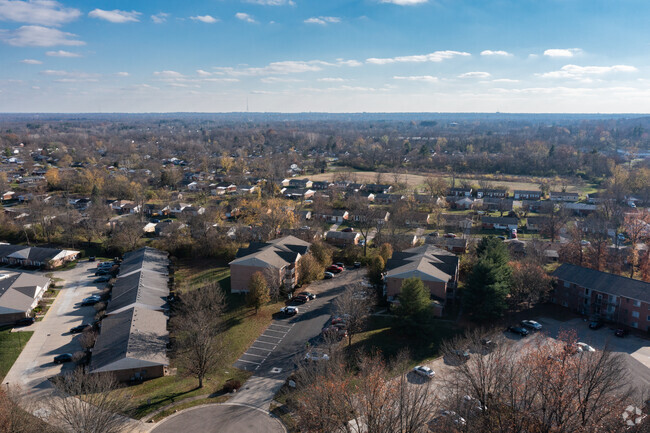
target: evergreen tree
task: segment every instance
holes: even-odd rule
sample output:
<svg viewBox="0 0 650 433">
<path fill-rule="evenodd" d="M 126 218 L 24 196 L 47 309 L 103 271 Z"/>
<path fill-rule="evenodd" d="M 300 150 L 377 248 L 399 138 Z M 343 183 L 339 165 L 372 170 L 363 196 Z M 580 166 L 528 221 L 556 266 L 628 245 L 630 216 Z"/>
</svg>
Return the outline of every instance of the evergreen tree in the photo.
<svg viewBox="0 0 650 433">
<path fill-rule="evenodd" d="M 404 318 L 416 321 L 421 317 L 423 313 L 427 311 L 431 303 L 429 292 L 424 285 L 421 279 L 414 277 L 403 280 L 399 297 L 400 306 L 399 304 L 398 314 Z"/>
</svg>

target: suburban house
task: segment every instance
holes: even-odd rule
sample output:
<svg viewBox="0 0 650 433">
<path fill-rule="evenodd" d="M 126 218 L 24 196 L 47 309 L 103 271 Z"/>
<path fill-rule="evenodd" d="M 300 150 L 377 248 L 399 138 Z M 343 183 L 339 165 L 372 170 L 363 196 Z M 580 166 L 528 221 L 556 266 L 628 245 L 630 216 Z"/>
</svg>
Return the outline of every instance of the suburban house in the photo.
<svg viewBox="0 0 650 433">
<path fill-rule="evenodd" d="M 107 315 L 102 321 L 101 331 L 93 349 L 90 365 L 90 373 L 112 372 L 118 381 L 139 381 L 163 376 L 168 374 L 169 361 L 166 352 L 169 336 L 167 325 L 168 318 L 165 312 L 169 290 L 169 260 L 166 252 L 147 247 L 125 254 L 120 268 L 120 272 L 114 285 L 106 311 Z"/>
<path fill-rule="evenodd" d="M 522 203 L 522 209 L 526 210 L 530 212 L 540 212 L 540 210 L 548 204 L 548 202 L 539 200 L 523 200 Z"/>
<path fill-rule="evenodd" d="M 467 246 L 468 244 L 467 239 L 459 238 L 438 237 L 430 236 L 425 236 L 425 243 L 434 245 L 440 248 L 446 249 L 448 251 L 457 254 L 463 254 L 467 252 Z"/>
<path fill-rule="evenodd" d="M 315 191 L 311 189 L 295 188 L 284 188 L 280 191 L 286 198 L 291 199 L 310 199 L 315 195 Z"/>
<path fill-rule="evenodd" d="M 472 190 L 472 188 L 450 188 L 448 196 L 461 197 L 467 197 L 471 196 Z"/>
<path fill-rule="evenodd" d="M 157 204 L 144 204 L 144 211 L 145 215 L 152 217 L 161 216 L 169 216 L 169 207 L 165 205 Z"/>
<path fill-rule="evenodd" d="M 385 210 L 378 210 L 378 214 L 376 215 L 376 219 L 377 218 L 375 222 L 379 225 L 386 223 L 389 220 L 390 216 L 390 212 Z M 348 219 L 357 222 L 365 222 L 366 218 L 366 215 L 353 214 Z"/>
<path fill-rule="evenodd" d="M 519 200 L 540 200 L 542 197 L 542 192 L 540 191 L 524 190 L 515 190 L 514 193 L 514 199 Z"/>
<path fill-rule="evenodd" d="M 454 202 L 454 207 L 458 209 L 463 209 L 467 210 L 473 208 L 477 202 L 483 202 L 480 200 L 475 200 L 469 197 L 464 197 Z"/>
<path fill-rule="evenodd" d="M 600 271 L 565 263 L 555 270 L 552 275 L 558 279 L 551 301 L 584 315 L 596 315 L 606 320 L 650 332 L 650 283 Z"/>
<path fill-rule="evenodd" d="M 297 179 L 294 178 L 290 179 L 287 186 L 293 188 L 308 189 L 312 187 L 313 183 L 313 182 L 308 179 Z"/>
<path fill-rule="evenodd" d="M 228 182 L 220 182 L 213 185 L 212 184 L 211 195 L 215 196 L 219 195 L 223 195 L 231 193 L 235 193 L 237 191 L 237 187 L 234 183 Z"/>
<path fill-rule="evenodd" d="M 477 198 L 482 198 L 486 197 L 495 198 L 507 198 L 508 196 L 508 191 L 504 189 L 483 189 L 477 191 Z"/>
<path fill-rule="evenodd" d="M 426 213 L 418 212 L 412 212 L 414 213 L 409 213 L 405 216 L 404 220 L 404 224 L 408 226 L 427 226 L 430 222 L 430 214 Z"/>
<path fill-rule="evenodd" d="M 580 199 L 579 193 L 575 192 L 567 192 L 559 191 L 561 192 L 551 191 L 549 199 L 553 201 L 576 202 Z"/>
<path fill-rule="evenodd" d="M 318 190 L 326 190 L 329 188 L 330 184 L 330 182 L 324 181 L 314 181 L 313 183 L 312 181 L 311 189 Z"/>
<path fill-rule="evenodd" d="M 28 317 L 33 309 L 35 308 L 49 286 L 50 282 L 49 278 L 33 274 L 14 272 L 3 272 L 0 272 L 0 325 L 12 324 L 21 319 Z"/>
<path fill-rule="evenodd" d="M 368 184 L 365 186 L 365 190 L 369 192 L 376 193 L 382 193 L 387 194 L 391 192 L 393 188 L 392 185 L 386 184 Z"/>
<path fill-rule="evenodd" d="M 339 224 L 349 219 L 349 215 L 348 211 L 344 210 L 336 209 L 328 211 L 324 211 L 319 217 L 329 223 L 337 223 Z"/>
<path fill-rule="evenodd" d="M 395 252 L 386 265 L 387 272 L 385 276 L 386 292 L 389 301 L 393 301 L 399 298 L 401 287 L 405 279 L 413 277 L 421 279 L 430 292 L 432 299 L 436 301 L 438 306 L 435 310 L 435 315 L 442 316 L 442 308 L 448 298 L 453 298 L 458 278 L 459 259 L 456 255 L 431 245 L 425 245 L 400 252 Z"/>
<path fill-rule="evenodd" d="M 518 228 L 518 218 L 512 217 L 483 217 L 481 220 L 482 227 L 485 229 L 508 229 L 510 230 Z"/>
<path fill-rule="evenodd" d="M 110 208 L 118 213 L 123 214 L 132 214 L 137 213 L 141 210 L 140 206 L 133 201 L 129 200 L 117 200 L 110 203 Z"/>
<path fill-rule="evenodd" d="M 597 205 L 592 204 L 578 203 L 568 203 L 564 205 L 565 209 L 572 211 L 575 215 L 582 216 L 586 216 L 593 213 L 597 211 Z"/>
<path fill-rule="evenodd" d="M 239 249 L 235 259 L 229 263 L 231 272 L 231 293 L 248 293 L 251 276 L 257 272 L 261 272 L 268 278 L 276 279 L 288 289 L 293 289 L 298 281 L 298 265 L 301 257 L 308 252 L 311 244 L 292 236 L 288 236 L 263 243 L 252 242 L 248 248 Z"/>
<path fill-rule="evenodd" d="M 15 194 L 15 192 L 11 191 L 7 191 L 2 194 L 2 200 L 4 201 L 8 201 L 13 199 Z"/>
<path fill-rule="evenodd" d="M 513 200 L 511 199 L 485 197 L 482 200 L 482 208 L 486 210 L 491 211 L 509 212 L 513 210 Z"/>
<path fill-rule="evenodd" d="M 179 214 L 183 212 L 185 208 L 193 206 L 191 205 L 192 204 L 179 202 L 174 204 L 170 206 L 169 211 L 170 213 L 175 214 Z"/>
<path fill-rule="evenodd" d="M 537 231 L 541 230 L 541 228 L 544 222 L 544 218 L 542 217 L 528 217 L 526 226 L 527 230 L 532 231 Z"/>
<path fill-rule="evenodd" d="M 377 204 L 388 205 L 396 203 L 404 199 L 404 196 L 400 194 L 377 193 L 374 197 L 374 202 Z"/>
<path fill-rule="evenodd" d="M 0 244 L 0 263 L 28 267 L 39 267 L 47 269 L 53 269 L 59 267 L 68 262 L 76 260 L 81 252 L 70 250 L 65 250 L 50 248 L 34 247 L 4 244 Z"/>
<path fill-rule="evenodd" d="M 357 245 L 361 239 L 360 233 L 356 232 L 348 232 L 332 231 L 328 231 L 325 235 L 325 240 L 329 243 L 336 246 L 345 247 L 351 245 Z"/>
</svg>

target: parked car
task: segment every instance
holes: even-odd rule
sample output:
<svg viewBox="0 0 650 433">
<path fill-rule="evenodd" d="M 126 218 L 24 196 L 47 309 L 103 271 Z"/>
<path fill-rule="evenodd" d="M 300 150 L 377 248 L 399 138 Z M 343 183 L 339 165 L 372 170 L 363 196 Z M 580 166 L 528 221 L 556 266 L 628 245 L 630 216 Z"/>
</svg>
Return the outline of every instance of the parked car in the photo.
<svg viewBox="0 0 650 433">
<path fill-rule="evenodd" d="M 342 316 L 334 316 L 331 322 L 334 326 L 335 325 L 339 323 L 346 323 L 347 318 L 351 317 L 348 315 L 344 315 Z"/>
<path fill-rule="evenodd" d="M 354 232 L 354 228 L 350 227 L 347 227 L 343 229 L 342 232 Z"/>
<path fill-rule="evenodd" d="M 328 335 L 333 336 L 340 340 L 340 339 L 347 338 L 348 334 L 347 330 L 343 327 L 335 326 L 337 325 L 334 325 L 323 328 L 321 333 L 324 335 Z"/>
<path fill-rule="evenodd" d="M 305 303 L 309 301 L 309 297 L 305 295 L 300 295 L 300 294 L 294 297 L 293 296 L 293 301 L 299 303 Z"/>
<path fill-rule="evenodd" d="M 363 239 L 362 238 L 359 242 L 359 246 L 363 247 L 364 246 L 366 245 L 366 241 Z"/>
<path fill-rule="evenodd" d="M 110 273 L 110 269 L 103 268 L 99 268 L 95 273 L 95 276 L 102 276 L 107 275 Z"/>
<path fill-rule="evenodd" d="M 345 269 L 345 264 L 341 262 L 337 262 L 333 264 L 339 267 L 343 270 Z"/>
<path fill-rule="evenodd" d="M 31 317 L 27 317 L 19 319 L 15 322 L 15 326 L 29 326 L 31 325 L 35 322 L 35 318 Z"/>
<path fill-rule="evenodd" d="M 583 342 L 577 342 L 576 345 L 577 352 L 595 352 L 596 350 L 591 346 Z"/>
<path fill-rule="evenodd" d="M 300 292 L 299 295 L 302 295 L 307 296 L 309 300 L 313 300 L 316 299 L 316 295 L 310 292 L 303 291 L 305 292 Z"/>
<path fill-rule="evenodd" d="M 511 333 L 517 334 L 523 337 L 528 335 L 529 333 L 530 332 L 526 329 L 520 326 L 510 326 L 508 329 L 508 331 L 513 332 Z"/>
<path fill-rule="evenodd" d="M 297 307 L 293 306 L 288 306 L 284 307 L 279 311 L 283 314 L 288 316 L 292 316 L 298 314 L 299 311 Z"/>
<path fill-rule="evenodd" d="M 430 235 L 427 236 L 438 237 L 439 237 L 439 233 L 436 231 L 434 231 L 428 234 Z"/>
<path fill-rule="evenodd" d="M 592 320 L 589 324 L 589 328 L 595 330 L 596 330 L 602 327 L 603 326 L 603 322 L 599 320 Z"/>
<path fill-rule="evenodd" d="M 73 334 L 80 333 L 86 330 L 87 329 L 92 328 L 92 326 L 88 324 L 81 324 L 70 329 L 70 333 Z"/>
<path fill-rule="evenodd" d="M 326 270 L 329 272 L 335 273 L 337 274 L 343 271 L 344 270 L 340 267 L 334 264 L 332 265 L 330 265 Z"/>
<path fill-rule="evenodd" d="M 330 272 L 324 272 L 324 274 L 323 278 L 326 279 L 330 279 L 334 277 L 334 274 Z"/>
<path fill-rule="evenodd" d="M 361 266 L 361 262 L 354 262 L 354 267 L 355 269 L 359 269 Z"/>
<path fill-rule="evenodd" d="M 452 233 L 447 233 L 443 236 L 446 238 L 456 238 L 456 234 Z"/>
<path fill-rule="evenodd" d="M 97 295 L 92 295 L 86 298 L 85 298 L 81 301 L 81 305 L 83 306 L 94 305 L 101 301 L 101 297 Z"/>
<path fill-rule="evenodd" d="M 98 283 L 106 282 L 110 281 L 111 277 L 110 275 L 102 275 L 95 279 L 93 282 Z"/>
<path fill-rule="evenodd" d="M 54 357 L 53 361 L 55 364 L 59 364 L 69 362 L 71 362 L 73 358 L 73 355 L 69 353 L 64 353 Z"/>
<path fill-rule="evenodd" d="M 628 332 L 628 331 L 622 328 L 619 328 L 615 330 L 615 336 L 622 338 L 626 336 Z"/>
<path fill-rule="evenodd" d="M 304 359 L 307 361 L 327 361 L 331 358 L 328 357 L 330 356 L 325 353 L 319 351 L 313 350 L 315 351 L 311 351 L 306 354 Z"/>
<path fill-rule="evenodd" d="M 470 354 L 468 350 L 464 349 L 457 349 L 453 350 L 453 356 L 455 356 L 459 361 L 464 362 L 470 359 Z"/>
<path fill-rule="evenodd" d="M 535 321 L 531 320 L 522 320 L 521 323 L 522 326 L 531 329 L 535 331 L 538 331 L 542 329 L 542 325 L 539 323 Z"/>
<path fill-rule="evenodd" d="M 96 260 L 95 256 L 90 256 L 88 260 L 90 262 L 94 262 Z"/>
<path fill-rule="evenodd" d="M 435 376 L 435 372 L 430 368 L 425 366 L 420 366 L 418 365 L 413 368 L 414 373 L 428 378 L 432 378 Z"/>
</svg>

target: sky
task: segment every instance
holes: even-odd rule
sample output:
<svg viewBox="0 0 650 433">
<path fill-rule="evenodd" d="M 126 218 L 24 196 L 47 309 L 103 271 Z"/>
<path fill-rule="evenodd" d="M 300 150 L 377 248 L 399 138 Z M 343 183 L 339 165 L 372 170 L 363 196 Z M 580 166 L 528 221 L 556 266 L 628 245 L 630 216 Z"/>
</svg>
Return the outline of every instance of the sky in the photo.
<svg viewBox="0 0 650 433">
<path fill-rule="evenodd" d="M 548 113 L 650 113 L 650 2 L 646 0 L 190 0 L 0 0 L 0 112 L 479 112 Z"/>
</svg>

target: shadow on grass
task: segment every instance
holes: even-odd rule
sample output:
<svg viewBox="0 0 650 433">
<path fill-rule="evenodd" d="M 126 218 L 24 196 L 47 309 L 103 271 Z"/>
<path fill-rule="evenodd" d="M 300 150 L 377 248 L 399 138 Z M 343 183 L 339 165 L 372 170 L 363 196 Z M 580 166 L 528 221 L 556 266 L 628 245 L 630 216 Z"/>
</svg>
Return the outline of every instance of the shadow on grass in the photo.
<svg viewBox="0 0 650 433">
<path fill-rule="evenodd" d="M 175 402 L 176 400 L 180 400 L 183 396 L 201 389 L 197 386 L 192 389 L 181 392 L 175 392 L 158 396 L 158 397 L 151 399 L 140 405 L 129 410 L 129 415 L 137 419 L 138 419 L 159 408 Z"/>
</svg>

